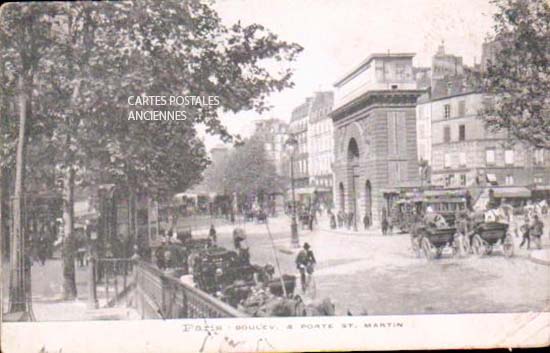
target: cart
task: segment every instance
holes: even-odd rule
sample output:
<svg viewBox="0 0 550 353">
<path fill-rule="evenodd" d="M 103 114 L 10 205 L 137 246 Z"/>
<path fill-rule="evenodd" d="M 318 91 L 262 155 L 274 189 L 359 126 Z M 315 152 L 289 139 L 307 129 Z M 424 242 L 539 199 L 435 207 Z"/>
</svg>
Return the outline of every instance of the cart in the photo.
<svg viewBox="0 0 550 353">
<path fill-rule="evenodd" d="M 444 250 L 448 247 L 451 249 L 453 257 L 458 252 L 454 242 L 454 236 L 457 230 L 453 227 L 436 228 L 436 227 L 428 226 L 421 230 L 420 231 L 420 237 L 419 241 L 422 252 L 427 259 L 430 260 L 441 257 Z"/>
<path fill-rule="evenodd" d="M 513 256 L 514 248 L 512 239 L 508 231 L 508 225 L 503 223 L 493 222 L 484 222 L 476 225 L 473 231 L 469 234 L 469 238 L 472 252 L 478 256 L 489 255 L 495 247 L 500 247 L 507 258 Z"/>
</svg>

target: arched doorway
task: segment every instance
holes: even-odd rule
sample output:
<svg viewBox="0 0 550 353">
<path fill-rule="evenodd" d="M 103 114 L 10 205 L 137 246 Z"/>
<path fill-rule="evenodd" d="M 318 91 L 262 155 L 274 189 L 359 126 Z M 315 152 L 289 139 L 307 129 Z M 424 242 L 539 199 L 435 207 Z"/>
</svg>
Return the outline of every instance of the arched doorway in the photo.
<svg viewBox="0 0 550 353">
<path fill-rule="evenodd" d="M 351 193 L 349 203 L 350 212 L 353 218 L 352 219 L 353 229 L 357 232 L 357 221 L 359 217 L 358 212 L 358 195 L 356 182 L 356 178 L 360 176 L 357 173 L 357 169 L 359 166 L 359 150 L 357 142 L 354 137 L 349 140 L 347 154 L 348 170 L 349 174 L 348 179 L 350 183 Z"/>
<path fill-rule="evenodd" d="M 345 212 L 345 191 L 343 183 L 341 182 L 339 185 L 339 207 L 342 212 Z"/>
<path fill-rule="evenodd" d="M 370 180 L 367 180 L 365 184 L 365 213 L 368 215 L 370 224 L 372 225 L 372 190 Z"/>
</svg>

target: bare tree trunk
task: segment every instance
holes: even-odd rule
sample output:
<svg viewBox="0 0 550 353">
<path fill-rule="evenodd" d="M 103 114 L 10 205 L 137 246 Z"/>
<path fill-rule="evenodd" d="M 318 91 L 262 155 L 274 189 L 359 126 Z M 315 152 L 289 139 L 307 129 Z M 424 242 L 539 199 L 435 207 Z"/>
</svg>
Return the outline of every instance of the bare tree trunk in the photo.
<svg viewBox="0 0 550 353">
<path fill-rule="evenodd" d="M 76 299 L 77 293 L 75 274 L 75 253 L 74 224 L 74 169 L 70 165 L 65 172 L 63 183 L 63 212 L 64 230 L 63 253 L 63 275 L 64 279 L 63 286 L 63 299 L 68 300 Z"/>
<path fill-rule="evenodd" d="M 16 168 L 15 185 L 13 199 L 13 220 L 10 264 L 10 280 L 9 313 L 26 312 L 28 308 L 26 298 L 25 288 L 26 288 L 25 234 L 22 213 L 22 198 L 24 194 L 24 180 L 26 139 L 27 141 L 26 127 L 28 115 L 29 93 L 25 78 L 21 75 L 18 82 L 19 96 L 19 134 L 16 155 Z"/>
</svg>

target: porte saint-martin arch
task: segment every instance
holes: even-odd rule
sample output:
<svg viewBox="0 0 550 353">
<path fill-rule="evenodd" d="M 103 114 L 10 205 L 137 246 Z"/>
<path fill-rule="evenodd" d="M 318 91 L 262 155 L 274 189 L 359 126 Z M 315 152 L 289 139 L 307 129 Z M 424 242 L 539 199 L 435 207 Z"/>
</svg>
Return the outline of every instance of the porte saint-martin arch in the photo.
<svg viewBox="0 0 550 353">
<path fill-rule="evenodd" d="M 336 103 L 331 115 L 334 123 L 335 137 L 335 161 L 333 167 L 335 180 L 334 187 L 334 203 L 337 209 L 353 215 L 352 227 L 361 228 L 363 218 L 366 213 L 376 226 L 380 222 L 384 208 L 388 207 L 383 195 L 385 189 L 419 184 L 418 165 L 417 158 L 415 109 L 417 97 L 425 91 L 416 89 L 416 84 L 412 72 L 412 54 L 373 54 L 358 67 L 336 83 Z"/>
</svg>

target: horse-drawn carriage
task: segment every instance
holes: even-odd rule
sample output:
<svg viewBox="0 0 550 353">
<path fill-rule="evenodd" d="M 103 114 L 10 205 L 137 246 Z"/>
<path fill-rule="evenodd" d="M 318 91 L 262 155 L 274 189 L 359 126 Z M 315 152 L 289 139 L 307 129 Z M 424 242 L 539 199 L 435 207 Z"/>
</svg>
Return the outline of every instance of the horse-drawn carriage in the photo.
<svg viewBox="0 0 550 353">
<path fill-rule="evenodd" d="M 237 252 L 215 247 L 205 250 L 199 253 L 193 262 L 193 278 L 198 287 L 208 293 L 215 293 L 234 283 L 236 280 L 253 281 L 254 267 L 247 262 L 243 262 Z"/>
<path fill-rule="evenodd" d="M 513 257 L 514 247 L 512 238 L 508 231 L 509 226 L 505 223 L 493 222 L 485 222 L 479 217 L 473 219 L 473 225 L 472 229 L 467 236 L 469 247 L 474 254 L 478 256 L 488 255 L 496 248 L 500 247 L 506 257 Z"/>
<path fill-rule="evenodd" d="M 448 225 L 444 218 L 439 214 L 429 214 L 423 219 L 422 223 L 416 225 L 414 232 L 414 234 L 411 234 L 413 241 L 413 250 L 418 258 L 422 253 L 427 259 L 440 258 L 446 248 L 450 249 L 453 256 L 456 254 L 457 250 L 454 239 L 456 228 Z"/>
</svg>

